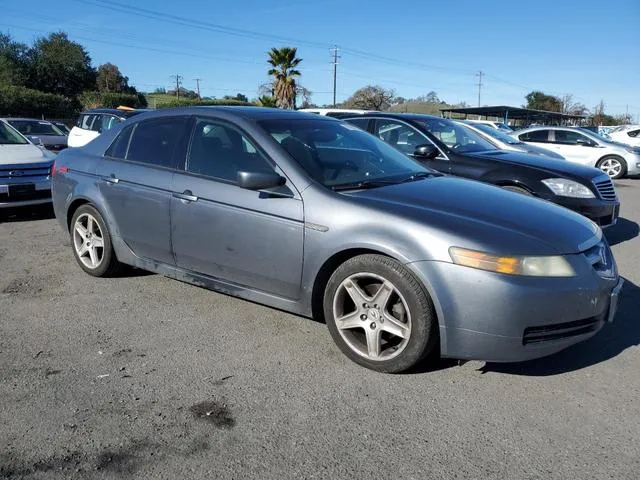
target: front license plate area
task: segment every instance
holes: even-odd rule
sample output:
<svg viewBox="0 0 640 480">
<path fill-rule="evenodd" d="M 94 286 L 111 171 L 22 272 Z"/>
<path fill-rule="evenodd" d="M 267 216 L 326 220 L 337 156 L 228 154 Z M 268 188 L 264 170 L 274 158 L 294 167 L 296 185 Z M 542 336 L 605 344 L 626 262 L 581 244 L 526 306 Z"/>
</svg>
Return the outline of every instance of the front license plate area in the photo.
<svg viewBox="0 0 640 480">
<path fill-rule="evenodd" d="M 35 190 L 35 184 L 19 184 L 15 185 L 8 185 L 8 194 L 10 199 L 15 200 L 25 199 L 30 198 L 34 194 Z"/>
</svg>

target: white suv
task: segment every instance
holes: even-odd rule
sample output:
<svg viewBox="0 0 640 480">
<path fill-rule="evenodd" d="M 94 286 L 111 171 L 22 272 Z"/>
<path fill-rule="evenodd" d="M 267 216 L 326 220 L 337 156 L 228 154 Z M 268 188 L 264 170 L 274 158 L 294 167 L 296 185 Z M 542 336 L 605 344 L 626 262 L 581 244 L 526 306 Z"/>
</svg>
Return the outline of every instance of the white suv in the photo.
<svg viewBox="0 0 640 480">
<path fill-rule="evenodd" d="M 566 160 L 599 168 L 612 178 L 617 179 L 627 175 L 640 175 L 640 148 L 622 144 L 611 140 L 589 130 L 585 129 L 568 127 L 539 126 L 516 131 L 512 134 L 523 142 L 538 145 L 562 155 Z"/>
<path fill-rule="evenodd" d="M 130 116 L 140 113 L 145 110 L 119 109 L 108 109 L 104 108 L 89 110 L 81 113 L 76 124 L 71 130 L 67 138 L 68 147 L 81 147 L 98 137 L 101 133 L 126 120 Z"/>
<path fill-rule="evenodd" d="M 612 140 L 636 147 L 640 146 L 640 125 L 625 125 L 627 126 L 620 127 L 610 131 L 608 135 Z"/>
</svg>

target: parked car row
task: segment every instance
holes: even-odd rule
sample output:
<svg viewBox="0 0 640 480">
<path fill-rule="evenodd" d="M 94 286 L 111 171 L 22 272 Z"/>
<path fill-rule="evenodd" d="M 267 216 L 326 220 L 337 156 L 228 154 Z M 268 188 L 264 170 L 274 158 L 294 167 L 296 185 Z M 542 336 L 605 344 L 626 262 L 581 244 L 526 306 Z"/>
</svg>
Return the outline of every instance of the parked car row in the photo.
<svg viewBox="0 0 640 480">
<path fill-rule="evenodd" d="M 567 162 L 500 149 L 469 127 L 436 117 L 374 113 L 352 114 L 346 122 L 320 115 L 251 107 L 194 107 L 142 113 L 108 130 L 81 149 L 68 149 L 59 154 L 52 170 L 54 211 L 62 229 L 70 234 L 73 253 L 81 269 L 93 276 L 109 276 L 127 264 L 298 314 L 324 319 L 337 346 L 353 361 L 381 372 L 402 372 L 436 352 L 445 357 L 517 362 L 550 354 L 593 336 L 605 323 L 613 321 L 622 284 L 613 256 L 600 227 L 585 217 L 534 195 L 559 203 L 588 201 L 605 212 L 601 225 L 616 219 L 618 202 L 612 183 L 601 171 Z M 501 187 L 459 177 L 478 178 Z M 503 177 L 511 183 L 499 185 Z"/>
</svg>

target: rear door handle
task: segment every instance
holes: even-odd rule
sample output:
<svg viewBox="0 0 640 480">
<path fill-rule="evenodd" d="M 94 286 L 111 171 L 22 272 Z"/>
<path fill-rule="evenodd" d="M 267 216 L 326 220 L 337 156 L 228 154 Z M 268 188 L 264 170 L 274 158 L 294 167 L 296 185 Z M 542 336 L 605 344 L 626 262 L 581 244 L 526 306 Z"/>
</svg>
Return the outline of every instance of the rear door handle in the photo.
<svg viewBox="0 0 640 480">
<path fill-rule="evenodd" d="M 116 184 L 119 183 L 119 179 L 117 178 L 113 175 L 109 176 L 103 176 L 102 179 L 108 183 L 112 184 Z"/>
<path fill-rule="evenodd" d="M 173 192 L 173 197 L 174 197 L 187 202 L 196 202 L 198 199 L 198 197 L 193 195 L 191 191 L 190 190 L 186 190 L 182 193 Z"/>
</svg>

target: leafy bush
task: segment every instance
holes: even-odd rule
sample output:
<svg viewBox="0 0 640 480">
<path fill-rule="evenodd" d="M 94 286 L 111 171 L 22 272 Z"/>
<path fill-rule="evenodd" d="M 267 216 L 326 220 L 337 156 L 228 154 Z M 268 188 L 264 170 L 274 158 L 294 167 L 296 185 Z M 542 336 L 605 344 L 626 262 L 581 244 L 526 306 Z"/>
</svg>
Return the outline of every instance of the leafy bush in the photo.
<svg viewBox="0 0 640 480">
<path fill-rule="evenodd" d="M 252 103 L 231 99 L 199 100 L 185 99 L 176 99 L 174 100 L 170 100 L 162 103 L 158 103 L 157 108 L 168 108 L 192 106 L 254 106 L 254 104 Z"/>
<path fill-rule="evenodd" d="M 79 100 L 84 109 L 101 107 L 104 108 L 116 108 L 119 106 L 125 106 L 135 108 L 143 108 L 147 106 L 147 101 L 144 95 L 140 94 L 131 94 L 111 92 L 86 91 L 80 95 Z"/>
<path fill-rule="evenodd" d="M 47 117 L 66 118 L 75 116 L 81 109 L 80 103 L 76 100 L 61 95 L 46 93 L 20 86 L 4 85 L 0 85 L 0 115 L 9 115 L 41 118 L 42 116 Z"/>
</svg>

